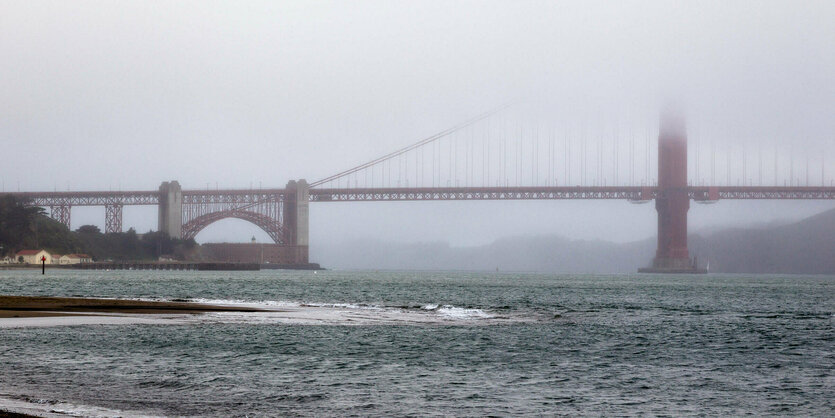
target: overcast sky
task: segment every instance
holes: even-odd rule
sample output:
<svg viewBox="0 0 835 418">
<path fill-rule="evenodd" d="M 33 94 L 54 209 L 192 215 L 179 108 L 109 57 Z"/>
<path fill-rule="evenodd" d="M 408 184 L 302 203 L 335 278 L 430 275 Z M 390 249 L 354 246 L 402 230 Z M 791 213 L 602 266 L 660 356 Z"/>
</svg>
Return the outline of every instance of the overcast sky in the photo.
<svg viewBox="0 0 835 418">
<path fill-rule="evenodd" d="M 759 149 L 797 154 L 800 172 L 811 159 L 815 181 L 821 181 L 820 166 L 828 162 L 824 183 L 835 177 L 835 2 L 742 1 L 688 2 L 430 1 L 300 2 L 82 2 L 0 1 L 0 177 L 5 191 L 156 189 L 161 181 L 177 179 L 184 188 L 283 187 L 292 178 L 318 179 L 419 140 L 503 103 L 520 102 L 534 113 L 565 120 L 582 111 L 626 124 L 656 124 L 661 103 L 673 99 L 685 110 L 691 130 L 691 153 L 698 142 L 704 171 L 709 143 L 720 153 Z M 625 202 L 490 202 L 315 204 L 310 208 L 313 259 L 317 241 L 371 238 L 409 242 L 443 240 L 458 245 L 486 243 L 503 236 L 536 233 L 624 241 L 655 235 L 654 205 L 631 205 Z M 797 218 L 834 207 L 833 202 L 722 202 L 708 207 L 692 205 L 690 229 Z M 198 235 L 198 241 L 267 239 L 266 234 L 242 221 L 225 219 Z M 156 227 L 155 208 L 125 208 L 125 224 L 143 231 Z M 103 208 L 74 208 L 73 229 L 85 223 L 104 224 Z"/>
</svg>

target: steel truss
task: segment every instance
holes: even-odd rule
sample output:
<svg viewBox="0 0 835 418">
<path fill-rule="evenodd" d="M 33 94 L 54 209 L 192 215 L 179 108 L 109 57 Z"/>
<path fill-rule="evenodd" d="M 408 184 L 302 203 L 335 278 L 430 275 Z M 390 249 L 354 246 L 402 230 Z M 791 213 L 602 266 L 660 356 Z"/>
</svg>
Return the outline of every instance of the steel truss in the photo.
<svg viewBox="0 0 835 418">
<path fill-rule="evenodd" d="M 273 200 L 278 196 L 282 196 L 286 193 L 286 189 L 239 189 L 235 190 L 182 190 L 183 204 L 231 204 L 235 205 L 256 204 Z"/>
<path fill-rule="evenodd" d="M 71 205 L 50 205 L 50 216 L 54 219 L 66 226 L 69 230 L 71 226 Z"/>
<path fill-rule="evenodd" d="M 276 244 L 288 244 L 290 240 L 289 232 L 285 230 L 284 223 L 285 191 L 281 189 L 266 190 L 202 191 L 183 191 L 182 220 L 182 234 L 183 240 L 193 238 L 203 229 L 212 223 L 225 218 L 239 218 L 250 222 L 264 230 Z"/>
<path fill-rule="evenodd" d="M 123 206 L 120 204 L 110 204 L 105 206 L 105 233 L 111 233 L 122 232 L 122 212 Z"/>
<path fill-rule="evenodd" d="M 657 187 L 462 187 L 418 188 L 313 188 L 309 190 L 310 202 L 413 201 L 452 200 L 517 200 L 616 199 L 634 201 L 648 201 L 658 198 L 662 193 Z M 288 194 L 287 189 L 235 190 L 182 190 L 182 222 L 184 238 L 192 238 L 204 228 L 217 220 L 232 217 L 249 221 L 263 229 L 276 243 L 285 244 L 292 241 L 292 232 L 285 227 L 285 204 Z M 6 193 L 23 199 L 27 205 L 49 208 L 51 217 L 71 228 L 71 207 L 76 206 L 105 206 L 105 232 L 122 232 L 122 213 L 124 205 L 159 205 L 160 195 L 158 191 L 111 192 L 95 191 L 91 192 L 44 192 Z M 692 200 L 699 201 L 766 199 L 788 200 L 835 199 L 835 187 L 760 187 L 756 186 L 726 187 L 699 186 L 684 188 Z"/>
<path fill-rule="evenodd" d="M 95 191 L 91 192 L 36 192 L 8 193 L 29 202 L 30 205 L 43 207 L 58 206 L 104 206 L 113 204 L 124 205 L 157 205 L 159 202 L 159 191 L 138 191 L 114 192 Z"/>
</svg>

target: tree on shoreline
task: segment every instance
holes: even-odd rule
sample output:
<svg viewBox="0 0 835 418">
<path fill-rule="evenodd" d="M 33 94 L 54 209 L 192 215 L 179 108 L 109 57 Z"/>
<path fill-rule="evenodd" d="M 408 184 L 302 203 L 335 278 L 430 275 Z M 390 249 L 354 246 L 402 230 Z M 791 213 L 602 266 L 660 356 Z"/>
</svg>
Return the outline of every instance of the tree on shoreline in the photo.
<svg viewBox="0 0 835 418">
<path fill-rule="evenodd" d="M 173 239 L 163 232 L 150 232 L 140 235 L 132 228 L 126 232 L 112 233 L 103 233 L 96 225 L 83 225 L 75 231 L 71 231 L 63 224 L 46 216 L 43 207 L 27 206 L 25 201 L 13 196 L 3 196 L 0 200 L 0 248 L 7 254 L 13 254 L 23 249 L 43 248 L 50 252 L 65 254 L 74 253 L 86 253 L 98 260 L 110 259 L 123 261 L 130 260 L 154 260 L 163 255 L 172 255 L 178 258 L 184 258 L 195 250 L 196 244 L 193 239 L 187 240 Z"/>
<path fill-rule="evenodd" d="M 37 237 L 37 217 L 43 217 L 45 212 L 43 208 L 23 205 L 25 202 L 13 196 L 4 196 L 0 198 L 0 244 L 5 251 L 12 253 L 20 249 L 27 244 L 27 238 L 32 239 Z"/>
</svg>

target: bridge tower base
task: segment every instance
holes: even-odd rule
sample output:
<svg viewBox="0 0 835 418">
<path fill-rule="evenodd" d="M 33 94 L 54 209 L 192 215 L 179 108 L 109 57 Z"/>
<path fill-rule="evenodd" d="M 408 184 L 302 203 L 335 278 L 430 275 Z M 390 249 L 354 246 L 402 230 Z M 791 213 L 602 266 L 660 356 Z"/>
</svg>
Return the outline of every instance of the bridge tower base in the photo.
<svg viewBox="0 0 835 418">
<path fill-rule="evenodd" d="M 687 137 L 683 118 L 678 114 L 669 112 L 662 115 L 658 143 L 658 194 L 656 198 L 656 208 L 658 215 L 658 238 L 657 251 L 651 267 L 639 269 L 641 273 L 706 273 L 704 269 L 699 269 L 695 261 L 690 259 L 687 244 L 687 214 L 690 202 L 687 180 Z"/>
<path fill-rule="evenodd" d="M 293 264 L 300 265 L 304 265 L 309 263 L 309 186 L 306 180 L 302 179 L 297 181 L 293 180 L 289 181 L 286 187 L 287 192 L 286 199 L 284 203 L 284 215 L 283 222 L 288 240 L 289 251 L 294 259 Z"/>
<path fill-rule="evenodd" d="M 181 185 L 176 181 L 162 183 L 159 188 L 160 195 L 159 200 L 158 230 L 166 233 L 172 238 L 181 239 L 182 235 L 183 199 Z"/>
</svg>

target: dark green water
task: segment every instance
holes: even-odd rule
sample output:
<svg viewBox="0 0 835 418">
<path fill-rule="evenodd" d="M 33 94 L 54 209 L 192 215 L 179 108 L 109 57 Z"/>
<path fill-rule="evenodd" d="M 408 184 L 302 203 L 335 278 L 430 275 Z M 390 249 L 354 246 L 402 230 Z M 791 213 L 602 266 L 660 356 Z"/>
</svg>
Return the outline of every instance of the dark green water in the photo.
<svg viewBox="0 0 835 418">
<path fill-rule="evenodd" d="M 0 294 L 248 301 L 280 306 L 311 304 L 390 312 L 427 312 L 438 320 L 425 325 L 288 325 L 256 319 L 228 322 L 218 320 L 171 325 L 91 325 L 67 327 L 0 329 L 0 396 L 45 403 L 65 403 L 157 415 L 243 416 L 420 415 L 637 415 L 670 414 L 827 416 L 835 409 L 835 277 L 765 276 L 592 276 L 460 273 L 320 272 L 59 272 L 43 277 L 33 272 L 0 272 Z"/>
</svg>

